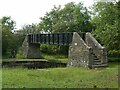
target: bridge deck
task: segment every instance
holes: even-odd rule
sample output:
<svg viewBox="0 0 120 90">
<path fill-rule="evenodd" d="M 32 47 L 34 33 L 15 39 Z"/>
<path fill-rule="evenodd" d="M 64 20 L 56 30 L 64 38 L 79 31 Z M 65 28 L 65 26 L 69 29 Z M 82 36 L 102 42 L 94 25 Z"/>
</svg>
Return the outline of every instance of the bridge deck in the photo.
<svg viewBox="0 0 120 90">
<path fill-rule="evenodd" d="M 58 45 L 62 45 L 69 46 L 70 45 L 72 41 L 73 33 L 71 32 L 67 33 L 58 33 L 44 34 L 29 34 L 28 37 L 28 42 L 30 43 L 43 44 L 49 44 Z M 85 33 L 83 32 L 79 33 L 79 34 L 83 39 L 84 41 L 85 37 Z"/>
</svg>

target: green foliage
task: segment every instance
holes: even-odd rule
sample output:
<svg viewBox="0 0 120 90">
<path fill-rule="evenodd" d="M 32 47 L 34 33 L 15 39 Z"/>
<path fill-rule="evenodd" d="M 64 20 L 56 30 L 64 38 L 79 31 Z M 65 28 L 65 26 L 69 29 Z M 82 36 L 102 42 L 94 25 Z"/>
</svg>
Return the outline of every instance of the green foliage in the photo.
<svg viewBox="0 0 120 90">
<path fill-rule="evenodd" d="M 62 55 L 64 54 L 59 55 L 61 54 L 53 55 L 47 54 L 43 54 L 44 59 L 49 61 L 50 62 L 58 62 L 67 63 L 68 59 L 68 57 L 67 59 L 68 55 Z"/>
<path fill-rule="evenodd" d="M 33 24 L 33 23 L 30 25 L 24 25 L 21 30 L 16 31 L 16 33 L 23 35 L 26 35 L 30 33 L 39 33 L 40 32 L 39 28 L 37 24 Z"/>
<path fill-rule="evenodd" d="M 95 31 L 93 31 L 93 33 L 96 37 L 96 38 L 100 40 L 100 42 L 102 42 L 108 50 L 120 50 L 120 31 L 119 26 L 120 28 L 119 22 L 120 24 L 120 19 L 119 14 L 120 16 L 120 11 L 119 7 L 120 5 L 120 1 L 115 3 L 109 2 L 98 2 L 98 3 L 94 5 L 94 14 L 95 14 L 93 18 L 92 23 L 94 23 L 96 27 Z M 109 53 L 111 53 L 110 51 Z M 119 55 L 120 57 L 120 54 Z"/>
<path fill-rule="evenodd" d="M 43 32 L 51 33 L 58 32 L 81 32 L 79 31 L 85 32 L 89 31 L 89 32 L 91 31 L 93 27 L 89 20 L 90 20 L 90 17 L 89 12 L 85 6 L 84 8 L 82 3 L 76 4 L 72 2 L 67 4 L 66 4 L 64 8 L 61 8 L 61 6 L 56 7 L 55 5 L 54 8 L 49 12 L 47 12 L 45 16 L 41 18 L 41 20 L 39 24 L 38 25 L 39 30 Z M 49 45 L 41 45 L 41 50 L 43 53 L 52 54 L 66 54 L 64 55 L 68 54 L 68 47 L 61 46 Z"/>
<path fill-rule="evenodd" d="M 110 55 L 108 56 L 115 57 L 113 56 L 120 57 L 120 50 L 110 50 L 108 54 Z"/>
<path fill-rule="evenodd" d="M 41 52 L 49 54 L 55 54 L 57 50 L 57 46 L 53 45 L 49 46 L 51 45 L 47 45 L 43 44 L 40 46 Z M 53 52 L 53 50 L 54 50 L 54 51 Z"/>
<path fill-rule="evenodd" d="M 2 52 L 3 56 L 9 55 L 7 56 L 11 57 L 13 52 L 16 52 L 13 54 L 16 54 L 17 50 L 19 47 L 19 45 L 20 47 L 23 41 L 23 39 L 21 35 L 16 34 L 11 31 L 12 30 L 15 28 L 15 21 L 11 20 L 11 17 L 8 17 L 6 16 L 1 19 L 2 23 L 1 21 L 2 29 Z"/>
<path fill-rule="evenodd" d="M 86 7 L 85 6 L 84 8 L 82 3 L 76 4 L 72 2 L 67 4 L 66 4 L 64 8 L 62 10 L 60 5 L 59 7 L 54 6 L 54 7 L 50 12 L 46 13 L 46 15 L 42 18 L 41 19 L 41 23 L 40 21 L 39 26 L 40 30 L 44 31 L 45 32 L 74 32 L 74 31 L 78 32 L 83 31 L 81 32 L 91 31 L 92 29 L 92 24 L 89 22 L 90 18 L 89 13 Z"/>
<path fill-rule="evenodd" d="M 19 59 L 25 59 L 26 58 L 24 54 L 23 53 L 22 49 L 19 49 L 16 55 L 16 58 Z"/>
<path fill-rule="evenodd" d="M 2 88 L 94 88 L 96 85 L 96 88 L 118 88 L 118 67 L 117 63 L 113 63 L 109 65 L 110 67 L 102 69 L 89 69 L 80 67 L 78 68 L 57 68 L 39 69 L 35 69 L 29 70 L 25 68 L 3 68 L 2 71 Z M 19 74 L 18 72 L 19 70 Z"/>
<path fill-rule="evenodd" d="M 4 18 L 3 16 L 1 20 L 2 22 L 2 29 L 5 30 L 13 30 L 14 29 L 16 24 L 15 21 L 11 20 L 11 19 L 10 15 L 8 18 L 8 16 L 4 16 Z"/>
<path fill-rule="evenodd" d="M 4 30 L 2 33 L 2 51 L 3 55 L 8 54 L 8 52 L 10 57 L 10 53 L 13 51 L 15 51 L 22 45 L 23 39 L 23 37 L 16 34 L 12 34 L 14 33 L 7 31 L 9 30 Z"/>
<path fill-rule="evenodd" d="M 7 53 L 7 49 L 8 50 L 12 47 L 14 39 L 13 35 L 14 34 L 10 31 L 13 30 L 14 26 L 15 21 L 14 23 L 13 19 L 12 21 L 10 17 L 4 17 L 1 19 L 2 23 L 1 21 L 2 27 L 2 53 L 5 54 Z"/>
<path fill-rule="evenodd" d="M 48 54 L 55 54 L 53 55 L 58 54 L 62 54 L 67 55 L 68 53 L 68 46 L 64 46 L 50 45 L 42 44 L 40 48 L 41 50 L 41 52 Z"/>
<path fill-rule="evenodd" d="M 119 63 L 120 61 L 120 56 L 118 57 L 112 56 L 114 57 L 111 56 L 109 57 L 108 58 L 108 62 L 115 62 Z"/>
</svg>

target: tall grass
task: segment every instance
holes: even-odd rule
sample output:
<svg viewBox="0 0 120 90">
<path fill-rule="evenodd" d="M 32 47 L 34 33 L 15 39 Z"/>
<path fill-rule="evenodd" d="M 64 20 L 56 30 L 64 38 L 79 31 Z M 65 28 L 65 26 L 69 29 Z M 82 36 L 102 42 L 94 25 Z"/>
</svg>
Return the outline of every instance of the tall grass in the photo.
<svg viewBox="0 0 120 90">
<path fill-rule="evenodd" d="M 35 69 L 17 68 L 3 68 L 3 74 L 2 72 L 3 78 L 3 88 L 95 88 L 93 87 L 100 88 L 117 88 L 118 86 L 118 67 L 117 63 L 113 63 L 115 64 L 110 64 L 108 68 L 98 69 L 89 69 L 80 67 L 78 68 L 71 68 L 73 67 L 65 68 L 53 68 L 39 69 Z"/>
</svg>

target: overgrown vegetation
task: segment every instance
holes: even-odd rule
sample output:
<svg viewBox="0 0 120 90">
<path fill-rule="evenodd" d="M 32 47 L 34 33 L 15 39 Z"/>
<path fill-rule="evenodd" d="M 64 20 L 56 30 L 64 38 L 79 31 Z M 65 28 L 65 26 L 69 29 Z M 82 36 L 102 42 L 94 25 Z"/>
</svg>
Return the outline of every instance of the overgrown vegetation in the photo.
<svg viewBox="0 0 120 90">
<path fill-rule="evenodd" d="M 41 52 L 44 53 L 51 55 L 56 55 L 61 54 L 65 56 L 69 55 L 68 54 L 68 51 L 69 47 L 68 46 L 64 46 L 50 45 L 42 44 L 40 48 Z"/>
<path fill-rule="evenodd" d="M 120 56 L 120 28 L 119 30 L 120 24 L 119 25 L 120 21 L 120 1 L 116 2 L 112 3 L 114 2 L 109 2 L 105 1 L 107 2 L 98 2 L 95 4 L 94 5 L 93 11 L 94 15 L 92 20 L 91 21 L 95 26 L 96 27 L 94 31 L 93 32 L 93 33 L 98 40 L 108 49 L 108 54 L 111 56 L 116 56 L 116 57 Z"/>
<path fill-rule="evenodd" d="M 4 17 L 1 19 L 0 18 L 0 22 L 2 26 L 2 54 L 4 59 L 4 57 L 11 58 L 15 58 L 17 53 L 18 48 L 22 45 L 23 39 L 24 38 L 23 35 L 13 33 L 14 28 L 15 30 L 15 25 L 16 25 L 15 21 L 12 20 L 11 17 L 6 16 Z"/>
<path fill-rule="evenodd" d="M 108 65 L 111 67 L 100 69 L 95 69 L 79 68 L 56 68 L 38 69 L 29 69 L 29 70 L 25 68 L 3 68 L 2 79 L 3 77 L 3 88 L 118 88 L 118 67 L 117 63 L 112 63 Z"/>
</svg>

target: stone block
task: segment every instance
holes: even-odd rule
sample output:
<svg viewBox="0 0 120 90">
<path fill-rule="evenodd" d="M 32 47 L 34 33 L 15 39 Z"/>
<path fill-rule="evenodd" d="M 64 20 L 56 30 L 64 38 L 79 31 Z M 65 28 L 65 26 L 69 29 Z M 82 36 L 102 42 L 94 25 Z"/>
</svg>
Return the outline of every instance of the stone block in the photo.
<svg viewBox="0 0 120 90">
<path fill-rule="evenodd" d="M 69 48 L 68 62 L 67 65 L 68 66 L 81 67 L 79 66 L 87 67 L 91 66 L 88 64 L 92 64 L 88 61 L 90 61 L 90 59 L 92 59 L 91 55 L 92 57 L 90 50 L 90 46 L 89 48 L 86 44 L 79 35 L 79 34 L 75 32 L 74 31 L 73 36 L 72 42 Z"/>
</svg>

